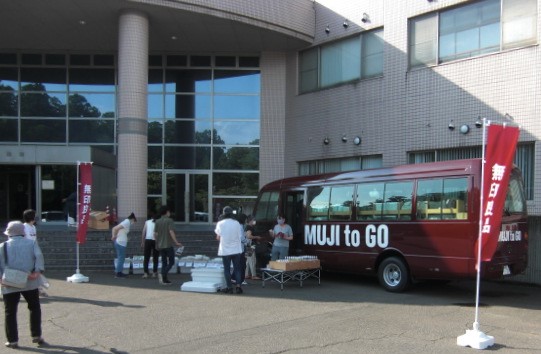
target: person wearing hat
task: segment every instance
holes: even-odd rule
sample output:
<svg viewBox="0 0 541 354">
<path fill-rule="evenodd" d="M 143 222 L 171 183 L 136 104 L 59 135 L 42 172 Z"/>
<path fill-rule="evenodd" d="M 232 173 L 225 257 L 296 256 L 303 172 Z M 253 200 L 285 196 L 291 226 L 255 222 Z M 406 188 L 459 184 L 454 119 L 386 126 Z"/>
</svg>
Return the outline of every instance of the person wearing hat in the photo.
<svg viewBox="0 0 541 354">
<path fill-rule="evenodd" d="M 23 296 L 27 303 L 30 314 L 30 330 L 33 343 L 40 345 L 45 343 L 42 337 L 41 318 L 41 310 L 39 293 L 38 289 L 39 285 L 39 275 L 45 270 L 43 254 L 37 242 L 25 238 L 25 232 L 24 225 L 19 221 L 10 221 L 4 233 L 9 239 L 0 245 L 0 273 L 3 275 L 7 263 L 11 269 L 12 268 L 28 272 L 29 274 L 27 283 L 24 288 L 19 288 L 9 287 L 2 284 L 1 289 L 4 303 L 5 321 L 5 331 L 7 339 L 5 346 L 9 348 L 18 348 L 18 341 L 17 310 L 21 295 Z"/>
<path fill-rule="evenodd" d="M 115 278 L 125 278 L 128 276 L 122 272 L 124 264 L 126 254 L 126 250 L 128 241 L 128 234 L 130 230 L 131 225 L 137 221 L 133 211 L 127 218 L 119 224 L 112 228 L 112 241 L 113 241 L 117 256 L 115 267 Z"/>
<path fill-rule="evenodd" d="M 228 294 L 233 293 L 233 290 L 231 276 L 231 262 L 233 262 L 233 267 L 236 284 L 236 288 L 235 292 L 242 295 L 243 291 L 241 286 L 242 282 L 242 276 L 241 272 L 243 269 L 240 264 L 241 260 L 241 254 L 243 251 L 242 241 L 243 233 L 240 223 L 234 218 L 232 208 L 228 206 L 223 208 L 223 213 L 220 219 L 221 219 L 217 224 L 215 230 L 219 243 L 218 252 L 218 256 L 221 256 L 223 261 L 224 273 L 227 288 L 222 290 L 222 292 Z"/>
</svg>

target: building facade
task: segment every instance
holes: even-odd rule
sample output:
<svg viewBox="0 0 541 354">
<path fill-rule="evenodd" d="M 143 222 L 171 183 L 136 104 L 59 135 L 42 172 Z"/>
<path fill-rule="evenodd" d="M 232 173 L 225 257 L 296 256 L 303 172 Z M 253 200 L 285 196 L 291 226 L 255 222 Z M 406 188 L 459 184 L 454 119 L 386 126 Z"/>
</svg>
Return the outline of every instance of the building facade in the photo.
<svg viewBox="0 0 541 354">
<path fill-rule="evenodd" d="M 99 210 L 114 206 L 120 218 L 132 212 L 142 216 L 164 203 L 171 205 L 177 223 L 211 225 L 226 203 L 249 214 L 260 186 L 273 180 L 296 175 L 481 156 L 482 129 L 478 128 L 482 119 L 517 124 L 522 128 L 515 162 L 522 169 L 526 182 L 529 213 L 536 218 L 541 215 L 541 179 L 539 155 L 541 81 L 538 69 L 541 59 L 537 0 L 344 1 L 326 0 L 211 1 L 124 0 L 1 0 L 0 29 L 5 33 L 0 44 L 0 220 L 18 218 L 23 208 L 32 207 L 41 212 L 63 210 L 62 199 L 75 189 L 76 162 L 93 160 L 96 185 L 92 208 Z"/>
</svg>

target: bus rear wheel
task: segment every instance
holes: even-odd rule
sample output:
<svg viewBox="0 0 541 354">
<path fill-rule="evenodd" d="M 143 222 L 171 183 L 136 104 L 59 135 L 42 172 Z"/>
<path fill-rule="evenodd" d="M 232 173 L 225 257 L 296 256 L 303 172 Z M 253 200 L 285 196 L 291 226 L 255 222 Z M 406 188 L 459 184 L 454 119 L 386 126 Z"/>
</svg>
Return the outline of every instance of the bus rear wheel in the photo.
<svg viewBox="0 0 541 354">
<path fill-rule="evenodd" d="M 403 260 L 397 257 L 390 257 L 385 259 L 384 259 L 378 268 L 378 278 L 380 283 L 387 291 L 394 292 L 402 292 L 409 286 L 410 280 L 409 272 Z"/>
</svg>

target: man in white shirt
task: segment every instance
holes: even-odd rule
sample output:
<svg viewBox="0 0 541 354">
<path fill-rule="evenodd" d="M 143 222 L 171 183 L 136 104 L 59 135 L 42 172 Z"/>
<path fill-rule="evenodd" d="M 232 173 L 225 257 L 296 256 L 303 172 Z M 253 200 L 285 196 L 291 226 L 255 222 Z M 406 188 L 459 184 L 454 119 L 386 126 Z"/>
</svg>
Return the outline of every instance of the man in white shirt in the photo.
<svg viewBox="0 0 541 354">
<path fill-rule="evenodd" d="M 239 222 L 233 218 L 233 211 L 231 207 L 227 206 L 224 207 L 221 219 L 216 225 L 215 232 L 219 241 L 218 256 L 222 257 L 224 272 L 227 288 L 222 290 L 222 292 L 232 294 L 233 290 L 231 278 L 231 262 L 233 262 L 234 274 L 236 285 L 235 293 L 240 294 L 244 293 L 241 287 L 242 280 L 241 273 L 241 254 L 243 251 L 241 240 L 243 236 Z"/>
</svg>

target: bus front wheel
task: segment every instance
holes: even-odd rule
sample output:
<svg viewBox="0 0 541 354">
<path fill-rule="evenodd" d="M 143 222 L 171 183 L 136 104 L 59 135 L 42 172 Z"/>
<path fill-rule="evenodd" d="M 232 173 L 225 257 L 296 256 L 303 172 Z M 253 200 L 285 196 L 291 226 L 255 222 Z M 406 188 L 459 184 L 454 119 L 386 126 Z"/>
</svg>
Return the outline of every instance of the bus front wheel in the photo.
<svg viewBox="0 0 541 354">
<path fill-rule="evenodd" d="M 410 282 L 410 278 L 408 269 L 402 259 L 395 257 L 390 257 L 383 260 L 378 269 L 378 278 L 380 283 L 387 291 L 394 292 L 401 292 L 405 290 L 408 286 Z"/>
</svg>

